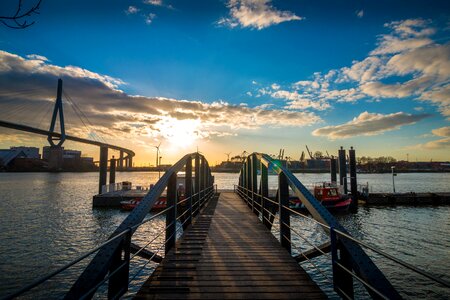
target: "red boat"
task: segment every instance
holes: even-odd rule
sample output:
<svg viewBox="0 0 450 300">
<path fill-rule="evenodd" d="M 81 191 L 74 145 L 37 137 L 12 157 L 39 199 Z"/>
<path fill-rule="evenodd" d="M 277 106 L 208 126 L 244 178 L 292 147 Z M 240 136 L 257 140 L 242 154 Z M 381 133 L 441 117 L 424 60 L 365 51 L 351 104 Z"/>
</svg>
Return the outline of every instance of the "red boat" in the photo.
<svg viewBox="0 0 450 300">
<path fill-rule="evenodd" d="M 343 211 L 348 210 L 351 204 L 352 200 L 347 196 L 339 194 L 339 188 L 335 184 L 327 182 L 322 182 L 315 184 L 314 189 L 314 197 L 325 207 L 330 210 L 336 210 Z M 290 208 L 301 209 L 305 207 L 298 198 L 290 199 Z"/>
<path fill-rule="evenodd" d="M 123 210 L 130 211 L 134 209 L 142 200 L 144 198 L 134 198 L 134 199 L 122 201 L 120 202 L 122 211 Z M 179 177 L 177 178 L 178 186 L 177 193 L 178 197 L 178 201 L 185 199 L 184 177 Z M 152 206 L 151 211 L 156 211 L 161 210 L 166 208 L 167 204 L 167 200 L 166 196 L 160 196 L 159 200 Z M 152 187 L 154 185 L 151 185 L 151 189 Z"/>
<path fill-rule="evenodd" d="M 135 198 L 131 200 L 122 201 L 120 202 L 121 206 L 121 209 L 126 211 L 130 211 L 132 210 L 141 202 L 142 198 Z M 155 211 L 165 209 L 167 204 L 166 201 L 166 197 L 164 196 L 162 196 L 153 206 L 151 210 L 151 211 Z"/>
</svg>

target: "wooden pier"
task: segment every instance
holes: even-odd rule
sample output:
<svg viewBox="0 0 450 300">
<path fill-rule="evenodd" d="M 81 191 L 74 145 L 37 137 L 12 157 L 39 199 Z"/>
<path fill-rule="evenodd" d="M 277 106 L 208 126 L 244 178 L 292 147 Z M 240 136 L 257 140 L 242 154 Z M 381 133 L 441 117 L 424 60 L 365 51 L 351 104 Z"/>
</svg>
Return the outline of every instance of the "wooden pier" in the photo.
<svg viewBox="0 0 450 300">
<path fill-rule="evenodd" d="M 327 298 L 324 294 L 308 275 L 258 219 L 247 205 L 233 192 L 222 192 L 219 197 L 212 200 L 195 221 L 185 232 L 174 248 L 169 251 L 162 262 L 136 295 L 136 299 L 296 299 L 320 299 Z"/>
</svg>

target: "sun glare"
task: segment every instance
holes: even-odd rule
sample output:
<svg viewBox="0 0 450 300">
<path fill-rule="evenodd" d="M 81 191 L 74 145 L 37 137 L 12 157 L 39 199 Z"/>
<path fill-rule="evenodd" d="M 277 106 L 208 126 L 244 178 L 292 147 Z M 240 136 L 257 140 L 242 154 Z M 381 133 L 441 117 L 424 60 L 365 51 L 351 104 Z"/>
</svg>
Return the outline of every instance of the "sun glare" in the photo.
<svg viewBox="0 0 450 300">
<path fill-rule="evenodd" d="M 198 132 L 200 125 L 200 120 L 179 120 L 171 118 L 158 125 L 160 125 L 158 128 L 162 137 L 168 141 L 171 145 L 177 148 L 184 148 L 192 145 L 198 138 Z"/>
</svg>

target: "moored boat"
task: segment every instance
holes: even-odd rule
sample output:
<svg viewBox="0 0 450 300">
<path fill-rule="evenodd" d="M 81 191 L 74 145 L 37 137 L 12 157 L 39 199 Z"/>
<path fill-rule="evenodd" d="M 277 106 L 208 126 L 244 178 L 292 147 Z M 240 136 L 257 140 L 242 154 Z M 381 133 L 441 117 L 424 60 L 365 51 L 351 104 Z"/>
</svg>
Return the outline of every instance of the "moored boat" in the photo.
<svg viewBox="0 0 450 300">
<path fill-rule="evenodd" d="M 350 206 L 352 202 L 352 199 L 346 195 L 340 195 L 339 188 L 336 184 L 327 182 L 315 183 L 313 193 L 314 197 L 325 207 L 329 210 L 336 211 L 346 211 Z M 294 209 L 304 209 L 304 205 L 300 202 L 302 201 L 296 197 L 290 199 L 290 207 Z"/>
<path fill-rule="evenodd" d="M 130 211 L 132 210 L 142 201 L 143 197 L 136 197 L 136 198 L 129 200 L 125 200 L 120 202 L 121 208 L 123 210 Z M 185 199 L 185 188 L 184 186 L 185 182 L 185 178 L 181 176 L 180 175 L 177 179 L 177 186 L 178 184 L 177 193 L 178 201 Z M 167 200 L 166 195 L 161 195 L 157 202 L 152 206 L 151 211 L 157 211 L 165 209 L 167 206 Z M 153 183 L 151 186 L 150 184 L 150 189 L 154 188 L 153 187 Z"/>
</svg>

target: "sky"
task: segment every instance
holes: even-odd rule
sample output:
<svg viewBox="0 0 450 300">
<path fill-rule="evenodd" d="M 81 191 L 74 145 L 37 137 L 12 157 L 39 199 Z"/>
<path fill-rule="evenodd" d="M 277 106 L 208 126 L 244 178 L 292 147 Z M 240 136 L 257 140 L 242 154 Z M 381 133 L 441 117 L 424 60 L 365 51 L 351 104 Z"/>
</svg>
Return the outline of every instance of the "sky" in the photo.
<svg viewBox="0 0 450 300">
<path fill-rule="evenodd" d="M 38 12 L 22 20 L 34 24 L 24 29 L 12 29 L 0 23 L 0 119 L 47 129 L 50 123 L 50 113 L 55 100 L 57 79 L 62 77 L 67 133 L 104 141 L 135 150 L 135 165 L 155 165 L 156 145 L 161 144 L 162 163 L 174 163 L 187 152 L 201 151 L 212 165 L 245 151 L 277 154 L 282 147 L 291 159 L 298 159 L 306 145 L 312 150 L 336 155 L 339 147 L 354 147 L 358 156 L 391 156 L 399 160 L 422 161 L 449 161 L 450 154 L 450 1 L 321 1 L 220 0 L 200 1 L 150 0 L 128 1 L 68 1 L 42 0 Z M 21 145 L 46 146 L 46 138 L 0 128 L 0 148 Z M 98 148 L 66 141 L 65 148 L 80 149 L 88 155 L 98 157 Z M 0 2 L 0 16 L 14 15 L 17 1 Z M 38 0 L 23 0 L 22 11 L 34 5 Z"/>
</svg>

